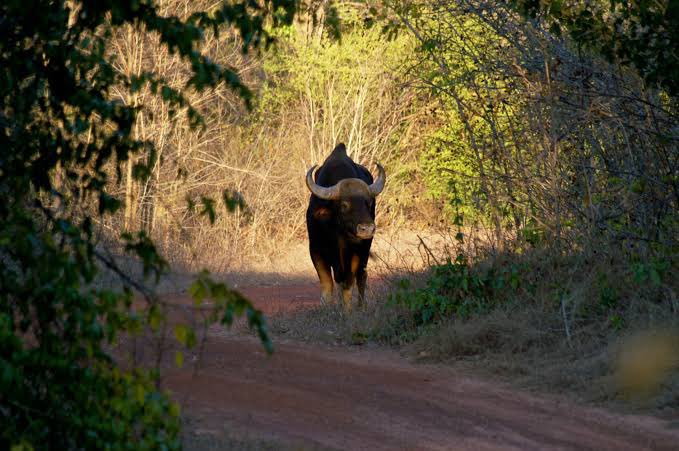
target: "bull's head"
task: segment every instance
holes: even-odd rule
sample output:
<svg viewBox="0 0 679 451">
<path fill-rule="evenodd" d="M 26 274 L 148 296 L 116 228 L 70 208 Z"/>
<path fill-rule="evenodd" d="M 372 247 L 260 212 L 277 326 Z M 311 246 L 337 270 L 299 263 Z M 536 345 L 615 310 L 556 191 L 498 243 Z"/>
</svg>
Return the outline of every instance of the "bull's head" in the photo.
<svg viewBox="0 0 679 451">
<path fill-rule="evenodd" d="M 339 226 L 351 239 L 369 239 L 373 237 L 375 230 L 374 217 L 372 213 L 374 198 L 381 193 L 384 188 L 386 178 L 384 170 L 381 165 L 376 164 L 378 171 L 377 179 L 370 185 L 357 178 L 350 178 L 342 180 L 333 186 L 325 187 L 317 185 L 314 181 L 313 176 L 316 166 L 314 166 L 307 172 L 306 181 L 307 186 L 314 195 L 321 199 L 332 201 L 334 211 L 333 214 Z"/>
</svg>

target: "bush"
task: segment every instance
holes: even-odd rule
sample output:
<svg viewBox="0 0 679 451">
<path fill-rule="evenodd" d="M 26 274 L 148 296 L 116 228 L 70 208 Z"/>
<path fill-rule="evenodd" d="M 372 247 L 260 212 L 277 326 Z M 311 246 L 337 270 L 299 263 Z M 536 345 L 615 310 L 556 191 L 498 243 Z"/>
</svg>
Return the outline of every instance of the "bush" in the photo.
<svg viewBox="0 0 679 451">
<path fill-rule="evenodd" d="M 520 269 L 518 265 L 479 267 L 472 267 L 464 255 L 460 254 L 454 261 L 448 260 L 445 264 L 432 266 L 423 288 L 412 288 L 407 278 L 401 281 L 397 290 L 391 296 L 390 302 L 407 307 L 413 314 L 417 324 L 424 325 L 453 316 L 463 318 L 490 311 L 498 302 L 505 300 L 521 287 Z"/>
<path fill-rule="evenodd" d="M 171 121 L 181 109 L 192 127 L 200 126 L 202 118 L 183 96 L 182 91 L 207 89 L 224 83 L 248 101 L 249 92 L 232 69 L 215 64 L 195 49 L 208 27 L 215 32 L 229 23 L 240 33 L 244 50 L 271 40 L 263 25 L 274 14 L 271 24 L 290 23 L 296 2 L 285 0 L 238 4 L 226 3 L 219 9 L 181 19 L 160 14 L 153 2 L 99 1 L 44 1 L 28 7 L 25 2 L 8 0 L 0 8 L 0 146 L 3 150 L 0 160 L 0 418 L 0 448 L 77 449 L 178 449 L 179 408 L 159 389 L 159 368 L 123 367 L 109 349 L 121 335 L 148 333 L 160 338 L 167 323 L 162 304 L 153 294 L 153 290 L 129 277 L 98 247 L 94 225 L 115 212 L 123 203 L 107 189 L 110 174 L 121 176 L 124 165 L 135 180 L 142 182 L 149 178 L 156 156 L 153 144 L 134 134 L 136 119 L 144 105 L 111 100 L 111 91 L 123 91 L 133 95 L 142 89 L 149 89 L 171 108 Z M 110 44 L 113 34 L 136 27 L 145 29 L 182 60 L 192 75 L 181 90 L 170 87 L 162 75 L 151 71 L 124 74 L 116 70 Z M 229 325 L 236 314 L 247 314 L 249 323 L 267 340 L 261 314 L 239 294 L 203 275 L 191 289 L 197 304 L 205 297 L 215 300 L 208 321 Z M 168 266 L 144 231 L 129 231 L 119 236 L 124 249 L 142 262 L 145 276 L 152 285 L 166 272 Z M 98 289 L 93 283 L 101 265 L 117 273 L 124 285 L 124 291 Z M 215 204 L 205 197 L 200 214 L 214 220 Z M 192 334 L 179 326 L 176 336 L 181 345 L 190 346 Z M 145 295 L 147 303 L 132 303 L 133 288 Z"/>
</svg>

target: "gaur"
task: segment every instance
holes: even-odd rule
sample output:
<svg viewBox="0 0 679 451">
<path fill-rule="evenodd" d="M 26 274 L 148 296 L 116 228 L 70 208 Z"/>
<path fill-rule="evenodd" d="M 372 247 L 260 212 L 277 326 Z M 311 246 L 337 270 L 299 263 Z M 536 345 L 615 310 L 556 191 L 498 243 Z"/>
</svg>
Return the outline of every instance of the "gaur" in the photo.
<svg viewBox="0 0 679 451">
<path fill-rule="evenodd" d="M 333 278 L 342 287 L 342 299 L 346 311 L 351 310 L 352 288 L 355 280 L 357 285 L 359 305 L 364 305 L 367 279 L 366 267 L 375 230 L 375 200 L 384 188 L 386 180 L 385 172 L 381 165 L 376 164 L 378 172 L 377 179 L 373 180 L 371 173 L 363 166 L 356 163 L 347 155 L 345 145 L 339 143 L 314 175 L 316 165 L 309 169 L 306 176 L 307 187 L 312 193 L 306 215 L 310 255 L 318 275 L 321 289 L 321 304 L 332 300 Z"/>
</svg>

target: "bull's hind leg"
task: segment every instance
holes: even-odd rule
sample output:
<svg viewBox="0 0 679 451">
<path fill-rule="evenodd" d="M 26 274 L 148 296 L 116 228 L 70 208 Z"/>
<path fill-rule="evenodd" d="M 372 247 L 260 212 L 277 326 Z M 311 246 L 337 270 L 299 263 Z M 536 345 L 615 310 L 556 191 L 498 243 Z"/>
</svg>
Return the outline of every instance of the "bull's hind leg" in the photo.
<svg viewBox="0 0 679 451">
<path fill-rule="evenodd" d="M 324 304 L 332 302 L 333 282 L 331 270 L 330 266 L 323 260 L 321 256 L 316 253 L 312 252 L 311 257 L 319 278 L 321 292 L 320 303 Z"/>
</svg>

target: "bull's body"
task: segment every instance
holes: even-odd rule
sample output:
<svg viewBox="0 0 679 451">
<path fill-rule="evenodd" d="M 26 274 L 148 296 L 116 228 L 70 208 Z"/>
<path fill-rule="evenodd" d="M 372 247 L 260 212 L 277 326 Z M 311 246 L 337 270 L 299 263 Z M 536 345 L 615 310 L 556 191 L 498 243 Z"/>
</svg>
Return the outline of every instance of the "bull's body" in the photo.
<svg viewBox="0 0 679 451">
<path fill-rule="evenodd" d="M 342 287 L 342 296 L 346 309 L 351 307 L 351 291 L 355 281 L 359 292 L 359 302 L 363 303 L 367 278 L 367 264 L 374 231 L 375 207 L 375 197 L 381 190 L 371 194 L 370 189 L 374 187 L 372 174 L 364 167 L 354 162 L 347 156 L 345 146 L 340 143 L 315 174 L 315 187 L 338 187 L 334 199 L 323 199 L 312 193 L 306 215 L 311 258 L 318 274 L 321 287 L 321 302 L 330 300 L 332 295 L 333 280 Z M 384 175 L 380 166 L 382 177 L 381 181 L 383 186 Z M 306 182 L 309 186 L 310 177 Z"/>
</svg>

